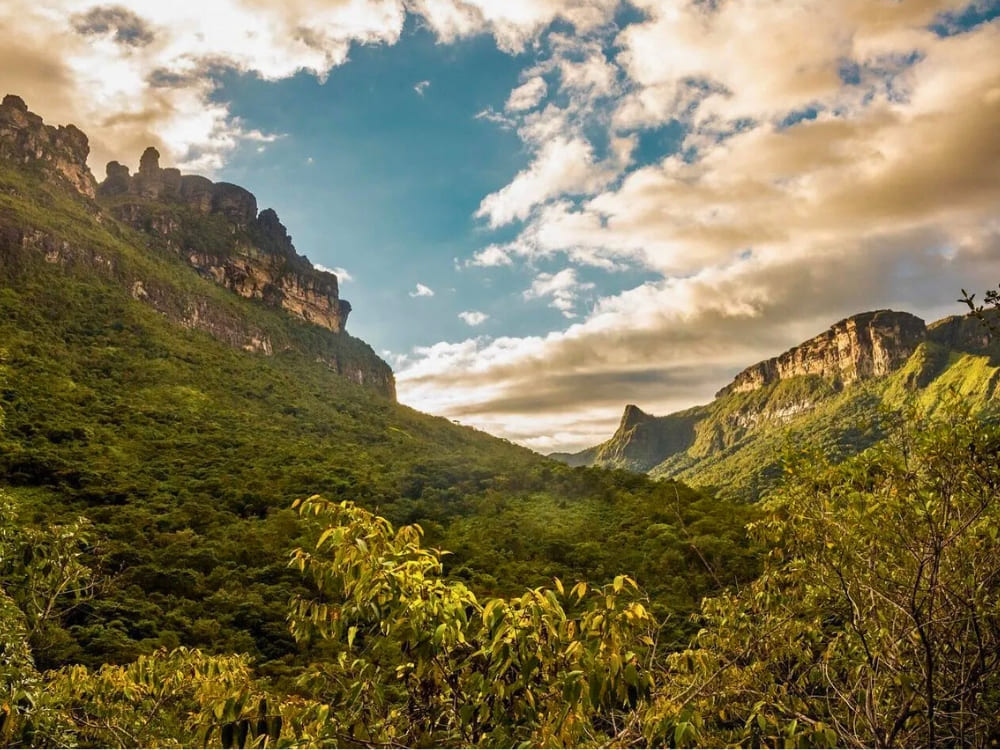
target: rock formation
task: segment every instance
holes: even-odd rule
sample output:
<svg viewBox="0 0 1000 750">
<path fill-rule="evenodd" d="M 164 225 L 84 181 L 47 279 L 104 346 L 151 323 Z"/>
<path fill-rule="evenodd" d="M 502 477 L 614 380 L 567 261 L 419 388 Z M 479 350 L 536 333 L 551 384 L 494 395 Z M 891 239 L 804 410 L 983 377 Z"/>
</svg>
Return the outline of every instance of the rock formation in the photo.
<svg viewBox="0 0 1000 750">
<path fill-rule="evenodd" d="M 908 313 L 880 310 L 852 316 L 835 324 L 825 332 L 777 357 L 755 364 L 737 375 L 733 382 L 719 391 L 716 397 L 754 390 L 779 381 L 802 375 L 817 375 L 830 378 L 841 385 L 888 374 L 903 364 L 927 335 L 925 324 L 921 319 Z"/>
<path fill-rule="evenodd" d="M 0 104 L 0 158 L 20 165 L 40 167 L 49 176 L 68 183 L 75 191 L 94 199 L 96 186 L 94 178 L 87 165 L 89 146 L 88 137 L 73 125 L 56 127 L 45 125 L 41 117 L 29 111 L 22 98 L 10 94 L 5 96 Z"/>
<path fill-rule="evenodd" d="M 879 385 L 872 391 L 859 390 L 851 394 L 850 384 L 878 379 L 904 369 L 904 376 L 892 387 L 910 392 L 925 388 L 954 361 L 962 361 L 956 354 L 991 355 L 994 367 L 1000 355 L 988 325 L 971 315 L 950 317 L 925 326 L 924 321 L 908 313 L 881 310 L 856 315 L 836 323 L 830 329 L 779 356 L 748 367 L 716 395 L 715 401 L 662 417 L 647 414 L 634 405 L 627 405 L 618 428 L 610 440 L 574 454 L 553 454 L 553 458 L 574 466 L 595 465 L 650 472 L 655 476 L 719 480 L 718 466 L 725 465 L 739 476 L 756 476 L 764 482 L 781 474 L 774 441 L 764 453 L 758 451 L 759 442 L 816 413 L 815 430 L 847 455 L 872 444 L 857 415 L 878 401 Z M 1000 371 L 988 378 L 975 380 L 969 390 L 985 400 L 1000 392 Z M 843 416 L 819 408 L 845 397 Z M 989 312 L 993 331 L 1000 330 L 1000 313 Z M 754 478 L 751 495 L 761 490 Z M 877 423 L 877 414 L 872 410 L 872 424 Z"/>
<path fill-rule="evenodd" d="M 598 464 L 625 468 L 635 471 L 648 471 L 662 461 L 665 456 L 687 449 L 694 440 L 695 417 L 691 412 L 683 412 L 663 417 L 656 417 L 644 412 L 632 403 L 625 407 L 619 427 L 610 440 L 595 449 L 594 459 Z"/>
<path fill-rule="evenodd" d="M 344 331 L 351 306 L 339 297 L 338 281 L 335 275 L 315 269 L 305 257 L 298 255 L 285 228 L 272 208 L 258 212 L 255 195 L 239 186 L 227 183 L 214 183 L 202 176 L 184 175 L 176 168 L 160 168 L 158 151 L 150 146 L 141 155 L 138 172 L 131 176 L 127 167 L 113 161 L 106 166 L 106 178 L 98 187 L 98 192 L 116 218 L 136 228 L 157 234 L 202 274 L 242 296 L 284 309 L 297 317 L 335 332 Z M 183 214 L 184 210 L 220 220 L 224 228 L 223 242 L 205 242 L 205 234 L 191 238 Z"/>
<path fill-rule="evenodd" d="M 138 245 L 174 252 L 202 275 L 237 294 L 324 329 L 311 332 L 303 329 L 291 345 L 287 330 L 263 329 L 266 325 L 206 295 L 178 287 L 170 280 L 138 276 L 120 263 L 120 255 L 96 243 L 71 241 L 47 228 L 0 222 L 0 261 L 11 267 L 38 259 L 61 266 L 69 273 L 95 273 L 125 285 L 132 298 L 149 305 L 181 326 L 202 330 L 235 347 L 268 355 L 291 348 L 310 355 L 349 379 L 395 400 L 395 383 L 391 368 L 364 343 L 345 333 L 350 304 L 340 299 L 337 276 L 315 268 L 306 257 L 297 254 L 287 230 L 271 208 L 258 212 L 256 197 L 244 188 L 159 166 L 159 153 L 153 146 L 143 151 L 136 174 L 115 160 L 106 166 L 106 178 L 99 186 L 87 166 L 89 146 L 87 136 L 72 125 L 57 128 L 45 124 L 18 96 L 7 95 L 0 105 L 0 160 L 49 185 L 64 185 L 70 194 L 84 197 L 83 203 L 96 222 L 121 239 L 123 228 L 108 220 L 112 217 L 149 237 Z"/>
<path fill-rule="evenodd" d="M 975 316 L 965 315 L 946 317 L 927 326 L 927 339 L 951 349 L 974 352 L 985 349 L 991 345 L 991 329 Z M 995 311 L 988 311 L 985 315 L 992 326 L 997 327 L 1000 323 L 1000 315 Z"/>
</svg>

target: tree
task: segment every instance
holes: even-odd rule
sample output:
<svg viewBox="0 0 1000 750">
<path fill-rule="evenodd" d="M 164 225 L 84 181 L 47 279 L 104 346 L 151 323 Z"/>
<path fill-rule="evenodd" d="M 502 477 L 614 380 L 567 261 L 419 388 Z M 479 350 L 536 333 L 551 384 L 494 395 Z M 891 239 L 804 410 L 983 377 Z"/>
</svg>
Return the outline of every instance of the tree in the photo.
<svg viewBox="0 0 1000 750">
<path fill-rule="evenodd" d="M 752 530 L 772 547 L 762 576 L 744 591 L 707 601 L 703 609 L 704 627 L 693 648 L 669 657 L 669 685 L 650 710 L 650 718 L 696 716 L 701 728 L 696 741 L 709 744 L 895 746 L 991 746 L 1000 740 L 1000 722 L 995 711 L 1000 697 L 1000 425 L 969 418 L 957 408 L 947 420 L 906 419 L 889 440 L 838 467 L 816 456 L 793 465 L 787 485 L 766 503 L 766 516 Z"/>
<path fill-rule="evenodd" d="M 421 548 L 419 526 L 399 528 L 349 502 L 333 503 L 315 496 L 300 504 L 300 512 L 327 520 L 314 550 L 297 549 L 291 562 L 314 581 L 316 596 L 294 600 L 289 623 L 300 641 L 320 641 L 332 650 L 328 660 L 309 669 L 300 686 L 316 702 L 291 721 L 302 741 L 315 744 L 346 743 L 365 745 L 445 746 L 580 745 L 607 742 L 627 730 L 652 688 L 653 623 L 632 580 L 619 575 L 612 584 L 593 590 L 581 582 L 568 591 L 556 580 L 554 589 L 532 589 L 519 598 L 479 601 L 464 584 L 442 579 L 441 551 Z"/>
</svg>

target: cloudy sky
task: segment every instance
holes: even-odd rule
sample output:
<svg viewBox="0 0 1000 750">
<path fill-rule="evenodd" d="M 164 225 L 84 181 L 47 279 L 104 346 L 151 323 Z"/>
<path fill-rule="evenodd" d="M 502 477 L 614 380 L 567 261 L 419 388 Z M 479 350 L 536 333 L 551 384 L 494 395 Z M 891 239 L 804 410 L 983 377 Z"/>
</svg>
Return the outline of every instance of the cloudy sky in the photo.
<svg viewBox="0 0 1000 750">
<path fill-rule="evenodd" d="M 303 255 L 341 274 L 342 294 L 354 304 L 350 330 L 379 349 L 396 370 L 401 401 L 545 451 L 582 448 L 610 435 L 626 402 L 659 414 L 706 400 L 740 368 L 789 347 L 854 312 L 891 306 L 932 318 L 956 312 L 959 288 L 982 289 L 1000 280 L 1000 0 L 328 0 L 131 0 L 112 4 L 68 0 L 5 0 L 0 7 L 0 92 L 17 93 L 50 122 L 74 122 L 90 134 L 95 174 L 112 158 L 135 167 L 143 146 L 157 144 L 167 164 L 242 184 L 279 213 Z"/>
</svg>

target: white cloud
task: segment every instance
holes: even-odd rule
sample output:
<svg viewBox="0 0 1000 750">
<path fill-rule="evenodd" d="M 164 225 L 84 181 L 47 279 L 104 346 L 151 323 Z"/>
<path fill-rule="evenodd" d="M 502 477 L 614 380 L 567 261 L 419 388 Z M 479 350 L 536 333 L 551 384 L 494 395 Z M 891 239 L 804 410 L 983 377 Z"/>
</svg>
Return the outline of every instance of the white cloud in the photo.
<svg viewBox="0 0 1000 750">
<path fill-rule="evenodd" d="M 470 326 L 477 326 L 486 321 L 490 316 L 480 311 L 463 311 L 458 314 L 458 317 Z"/>
<path fill-rule="evenodd" d="M 423 80 L 414 85 L 414 90 L 418 95 L 423 96 L 428 87 L 432 84 L 429 80 Z"/>
<path fill-rule="evenodd" d="M 500 190 L 485 197 L 480 204 L 477 216 L 488 219 L 492 227 L 499 227 L 528 217 L 533 208 L 549 199 L 568 193 L 579 194 L 595 191 L 608 181 L 610 176 L 608 171 L 595 160 L 592 146 L 582 138 L 559 138 L 548 141 L 540 150 L 531 166 L 517 175 L 512 182 Z"/>
<path fill-rule="evenodd" d="M 414 291 L 409 292 L 409 297 L 431 297 L 435 295 L 435 292 L 427 286 L 421 283 L 417 283 Z"/>
<path fill-rule="evenodd" d="M 567 318 L 577 317 L 574 311 L 580 292 L 593 289 L 595 284 L 591 282 L 583 283 L 577 279 L 576 270 L 572 268 L 566 268 L 554 274 L 546 273 L 540 273 L 533 282 L 530 288 L 523 292 L 524 299 L 529 300 L 537 298 L 551 297 L 550 306 L 558 310 Z"/>
<path fill-rule="evenodd" d="M 166 162 L 189 170 L 209 173 L 220 168 L 234 148 L 256 136 L 233 116 L 227 103 L 213 99 L 215 73 L 226 68 L 267 80 L 285 79 L 305 70 L 323 80 L 333 68 L 347 61 L 352 45 L 394 44 L 399 40 L 409 10 L 444 41 L 486 32 L 506 50 L 522 49 L 555 20 L 563 20 L 585 33 L 611 20 L 618 0 L 339 0 L 333 3 L 320 0 L 218 0 L 208 3 L 131 0 L 104 4 L 75 0 L 8 0 L 0 5 L 0 90 L 22 94 L 31 108 L 52 123 L 75 123 L 91 136 L 92 166 L 99 173 L 106 161 L 135 159 L 147 145 L 156 145 Z"/>
<path fill-rule="evenodd" d="M 497 112 L 491 107 L 487 107 L 476 114 L 473 119 L 482 120 L 493 123 L 504 129 L 513 129 L 516 125 L 516 121 L 512 118 Z"/>
<path fill-rule="evenodd" d="M 336 275 L 341 283 L 346 282 L 353 281 L 354 277 L 345 269 L 341 267 L 329 267 L 315 262 L 314 267 L 318 270 Z"/>
<path fill-rule="evenodd" d="M 486 246 L 467 261 L 466 266 L 532 265 L 558 257 L 611 270 L 641 265 L 657 280 L 600 299 L 583 319 L 542 336 L 472 340 L 415 351 L 399 375 L 401 399 L 539 448 L 578 448 L 608 438 L 626 401 L 660 414 L 706 400 L 738 370 L 816 334 L 841 317 L 881 306 L 910 310 L 930 319 L 958 312 L 954 291 L 1000 277 L 1000 176 L 1000 139 L 1000 20 L 942 39 L 925 28 L 938 14 L 965 2 L 804 2 L 792 7 L 742 0 L 719 3 L 665 3 L 643 0 L 647 20 L 628 27 L 614 40 L 621 53 L 588 69 L 589 53 L 560 54 L 526 72 L 559 82 L 548 98 L 562 104 L 510 115 L 535 159 L 531 166 L 482 202 L 479 214 L 496 226 L 520 219 L 526 223 L 513 241 Z M 681 152 L 632 168 L 638 131 L 677 123 L 688 129 Z M 539 277 L 524 297 L 550 299 L 556 308 L 574 312 L 574 285 L 567 271 Z M 596 157 L 591 133 L 600 131 L 620 157 Z M 575 160 L 556 159 L 556 142 Z"/>
<path fill-rule="evenodd" d="M 509 251 L 497 245 L 491 245 L 486 248 L 475 253 L 472 259 L 466 262 L 466 265 L 473 266 L 489 267 L 502 266 L 509 266 L 513 263 Z"/>
<path fill-rule="evenodd" d="M 540 76 L 534 76 L 512 91 L 505 105 L 505 109 L 509 112 L 519 112 L 532 109 L 540 103 L 547 93 L 547 85 L 544 78 Z"/>
</svg>

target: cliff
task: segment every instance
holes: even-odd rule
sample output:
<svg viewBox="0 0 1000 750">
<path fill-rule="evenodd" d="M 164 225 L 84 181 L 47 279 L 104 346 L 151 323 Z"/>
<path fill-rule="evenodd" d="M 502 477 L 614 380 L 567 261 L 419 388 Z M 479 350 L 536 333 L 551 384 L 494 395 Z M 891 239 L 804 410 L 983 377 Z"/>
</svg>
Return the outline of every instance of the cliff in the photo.
<svg viewBox="0 0 1000 750">
<path fill-rule="evenodd" d="M 286 229 L 272 209 L 258 210 L 255 196 L 244 188 L 228 183 L 214 183 L 200 175 L 182 175 L 178 169 L 159 167 L 159 153 L 151 146 L 141 155 L 138 173 L 130 175 L 128 167 L 112 161 L 106 166 L 106 178 L 97 188 L 98 197 L 116 218 L 139 230 L 156 234 L 203 275 L 244 297 L 283 309 L 304 320 L 336 332 L 344 331 L 351 308 L 348 302 L 339 298 L 338 280 L 334 274 L 318 270 L 307 259 L 297 253 Z M 207 224 L 200 235 L 192 235 L 191 226 L 201 217 L 218 219 L 215 225 Z M 217 242 L 205 242 L 214 236 Z"/>
<path fill-rule="evenodd" d="M 41 117 L 29 111 L 23 99 L 18 96 L 7 94 L 0 104 L 0 159 L 20 166 L 38 169 L 44 176 L 64 183 L 77 192 L 89 198 L 95 197 L 96 183 L 87 165 L 89 153 L 89 144 L 87 136 L 73 125 L 56 127 L 45 125 Z"/>
<path fill-rule="evenodd" d="M 132 299 L 148 305 L 182 327 L 202 330 L 232 346 L 270 356 L 285 351 L 299 351 L 322 362 L 338 374 L 395 399 L 395 383 L 391 368 L 366 345 L 345 331 L 351 305 L 340 298 L 337 276 L 314 268 L 307 258 L 298 254 L 284 225 L 272 209 L 258 211 L 256 198 L 245 188 L 159 167 L 159 154 L 151 147 L 143 153 L 137 174 L 117 162 L 108 163 L 106 179 L 98 185 L 87 165 L 88 137 L 73 126 L 55 128 L 46 124 L 18 97 L 8 94 L 0 105 L 0 214 L 0 257 L 12 272 L 36 259 L 62 268 L 67 274 L 95 274 L 122 287 Z M 210 293 L 204 280 L 192 285 L 189 270 L 227 291 Z M 169 257 L 177 272 L 139 259 Z M 235 305 L 229 292 L 256 303 L 251 307 Z M 263 309 L 281 314 L 268 317 Z"/>
<path fill-rule="evenodd" d="M 858 314 L 835 324 L 825 332 L 775 357 L 746 368 L 709 403 L 662 417 L 653 416 L 632 405 L 626 406 L 619 427 L 608 441 L 575 454 L 555 454 L 551 457 L 569 464 L 623 468 L 710 486 L 719 494 L 755 499 L 781 476 L 781 456 L 788 447 L 819 447 L 826 455 L 845 456 L 863 449 L 879 438 L 883 413 L 897 411 L 911 401 L 930 411 L 959 392 L 970 408 L 987 408 L 1000 394 L 1000 353 L 988 327 L 972 315 L 953 316 L 925 326 L 922 320 L 907 313 L 883 310 Z M 1000 316 L 993 314 L 994 329 Z"/>
<path fill-rule="evenodd" d="M 610 440 L 598 447 L 594 453 L 594 461 L 601 465 L 647 472 L 661 462 L 664 457 L 686 449 L 693 443 L 695 436 L 694 428 L 698 414 L 697 409 L 661 417 L 654 417 L 631 404 L 626 406 L 618 428 Z"/>
<path fill-rule="evenodd" d="M 899 368 L 926 337 L 926 327 L 922 320 L 908 313 L 880 310 L 856 315 L 840 321 L 821 334 L 791 349 L 777 357 L 756 364 L 739 373 L 733 382 L 719 391 L 717 397 L 754 390 L 790 378 L 806 375 L 816 375 L 834 380 L 838 385 L 847 385 L 862 380 L 885 375 Z"/>
</svg>

